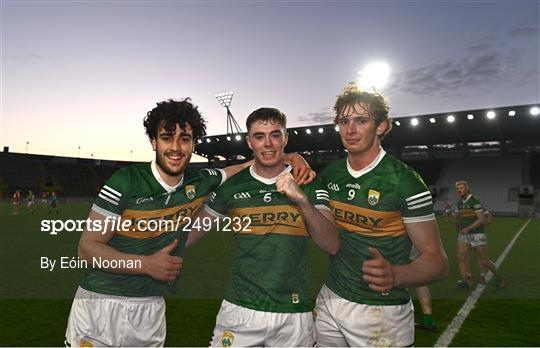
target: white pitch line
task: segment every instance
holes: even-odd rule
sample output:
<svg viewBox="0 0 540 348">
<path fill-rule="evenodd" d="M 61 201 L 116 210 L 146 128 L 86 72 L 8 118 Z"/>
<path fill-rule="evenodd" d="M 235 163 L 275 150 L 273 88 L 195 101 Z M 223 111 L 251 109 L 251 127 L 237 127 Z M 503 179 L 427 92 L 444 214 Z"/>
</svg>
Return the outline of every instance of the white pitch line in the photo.
<svg viewBox="0 0 540 348">
<path fill-rule="evenodd" d="M 486 287 L 484 284 L 479 284 L 473 292 L 469 296 L 452 321 L 434 345 L 436 347 L 448 347 L 459 330 L 480 296 Z M 498 268 L 502 263 L 513 246 L 517 239 L 530 222 L 533 219 L 529 218 L 516 234 L 499 257 L 495 263 Z M 492 271 L 487 273 L 486 280 L 486 284 L 489 282 L 493 275 Z"/>
</svg>

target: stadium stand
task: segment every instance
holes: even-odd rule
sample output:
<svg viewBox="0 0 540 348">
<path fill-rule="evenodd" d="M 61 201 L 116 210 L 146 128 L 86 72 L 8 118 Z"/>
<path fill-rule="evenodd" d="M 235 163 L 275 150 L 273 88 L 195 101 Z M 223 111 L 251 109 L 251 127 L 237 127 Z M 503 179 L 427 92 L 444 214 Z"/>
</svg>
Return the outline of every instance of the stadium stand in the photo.
<svg viewBox="0 0 540 348">
<path fill-rule="evenodd" d="M 391 154 L 399 158 L 419 172 L 432 191 L 437 202 L 434 209 L 441 211 L 443 202 L 447 197 L 455 203 L 457 199 L 455 195 L 454 184 L 456 180 L 468 180 L 473 191 L 492 212 L 499 214 L 515 215 L 540 214 L 540 121 L 540 117 L 531 115 L 529 111 L 533 105 L 521 105 L 495 108 L 452 112 L 456 120 L 453 124 L 446 121 L 446 115 L 451 113 L 401 117 L 394 120 L 394 129 L 383 141 L 383 147 Z M 16 189 L 40 191 L 58 191 L 61 198 L 80 198 L 92 200 L 103 183 L 117 170 L 130 162 L 112 161 L 10 153 L 5 149 L 0 154 L 0 191 L 3 198 L 8 200 Z M 334 124 L 325 124 L 289 128 L 289 140 L 286 152 L 300 152 L 317 172 L 333 161 L 346 156 Z M 195 153 L 209 159 L 208 163 L 191 163 L 193 167 L 220 167 L 241 162 L 250 157 L 251 153 L 244 140 L 245 134 L 224 134 L 208 136 L 198 142 Z M 494 120 L 486 118 L 487 110 L 494 110 L 497 116 Z M 418 126 L 412 126 L 412 118 L 417 118 Z"/>
<path fill-rule="evenodd" d="M 433 160 L 404 160 L 404 162 L 413 168 L 421 175 L 425 182 L 429 186 L 436 186 L 439 178 L 442 172 L 445 165 L 445 160 L 441 159 L 435 159 Z"/>
<path fill-rule="evenodd" d="M 440 196 L 435 209 L 442 210 L 446 197 L 455 204 L 458 199 L 455 190 L 455 182 L 459 180 L 465 180 L 470 184 L 472 193 L 481 200 L 485 207 L 494 213 L 509 215 L 516 215 L 518 212 L 518 201 L 516 193 L 522 182 L 522 156 L 502 156 L 500 157 L 483 157 L 473 158 L 451 159 L 447 160 L 441 176 L 436 185 L 443 192 L 447 193 Z"/>
<path fill-rule="evenodd" d="M 454 183 L 457 177 L 470 182 L 474 192 L 492 212 L 499 214 L 520 215 L 540 214 L 540 121 L 540 117 L 531 111 L 538 106 L 532 104 L 499 107 L 487 109 L 479 109 L 395 118 L 392 132 L 381 142 L 386 151 L 413 167 L 421 174 L 437 200 L 435 210 L 441 211 L 444 200 L 448 197 L 455 203 Z M 289 128 L 289 140 L 286 152 L 300 152 L 315 170 L 320 170 L 335 159 L 346 156 L 334 124 L 324 124 Z M 224 134 L 205 137 L 200 140 L 195 152 L 209 159 L 214 166 L 236 163 L 238 156 L 249 157 L 250 151 L 243 140 L 245 134 Z M 532 197 L 524 197 L 521 187 L 531 186 Z M 530 210 L 524 209 L 523 202 L 534 201 Z"/>
<path fill-rule="evenodd" d="M 39 161 L 32 161 L 25 158 L 18 158 L 0 157 L 0 169 L 1 167 L 0 176 L 2 181 L 10 187 L 22 188 L 35 190 L 45 183 L 45 173 Z"/>
<path fill-rule="evenodd" d="M 122 167 L 126 163 L 111 161 L 96 161 L 84 159 L 50 156 L 31 155 L 2 152 L 0 156 L 0 184 L 3 198 L 10 198 L 13 192 L 18 189 L 25 191 L 30 189 L 37 193 L 44 191 L 56 191 L 62 199 L 70 198 L 85 199 L 93 199 L 103 183 L 113 172 Z"/>
<path fill-rule="evenodd" d="M 17 189 L 21 189 L 25 195 L 29 188 L 36 193 L 57 191 L 61 200 L 93 200 L 104 183 L 114 172 L 132 162 L 99 160 L 50 156 L 32 155 L 4 152 L 0 152 L 0 197 L 8 201 Z M 208 166 L 208 163 L 192 163 L 190 166 L 200 168 Z"/>
</svg>

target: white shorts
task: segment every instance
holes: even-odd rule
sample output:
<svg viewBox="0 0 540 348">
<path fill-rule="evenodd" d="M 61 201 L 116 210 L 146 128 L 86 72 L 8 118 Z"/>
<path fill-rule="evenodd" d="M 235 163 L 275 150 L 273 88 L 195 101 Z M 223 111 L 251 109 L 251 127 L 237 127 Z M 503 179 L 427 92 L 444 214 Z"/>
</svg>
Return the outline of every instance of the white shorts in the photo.
<svg viewBox="0 0 540 348">
<path fill-rule="evenodd" d="M 348 346 L 410 346 L 414 344 L 414 309 L 411 301 L 403 305 L 369 305 L 352 302 L 342 298 L 330 290 L 327 286 L 323 285 L 317 299 L 315 312 L 316 316 L 315 327 L 317 346 L 323 347 Z"/>
<path fill-rule="evenodd" d="M 210 346 L 215 347 L 248 346 L 298 346 L 311 347 L 315 344 L 314 333 L 313 312 L 293 313 L 283 313 L 258 311 L 239 306 L 224 300 L 218 313 L 212 339 Z"/>
<path fill-rule="evenodd" d="M 65 340 L 65 347 L 83 346 L 87 347 L 96 346 L 164 346 L 166 334 L 165 309 L 165 302 L 163 297 L 129 297 L 108 295 L 92 292 L 79 287 L 74 299 L 69 316 Z"/>
<path fill-rule="evenodd" d="M 487 245 L 487 235 L 484 233 L 478 233 L 472 234 L 468 233 L 466 234 L 462 234 L 460 233 L 458 237 L 458 241 L 464 242 L 469 244 L 474 247 L 477 247 Z"/>
</svg>

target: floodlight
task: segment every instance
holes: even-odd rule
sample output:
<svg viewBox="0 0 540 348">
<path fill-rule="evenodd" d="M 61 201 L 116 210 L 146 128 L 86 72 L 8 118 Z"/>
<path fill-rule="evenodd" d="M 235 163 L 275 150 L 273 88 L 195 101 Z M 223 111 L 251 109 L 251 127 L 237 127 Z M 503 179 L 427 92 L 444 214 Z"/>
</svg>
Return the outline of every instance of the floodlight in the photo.
<svg viewBox="0 0 540 348">
<path fill-rule="evenodd" d="M 230 141 L 231 141 L 231 137 L 229 136 L 227 136 L 227 140 Z"/>
<path fill-rule="evenodd" d="M 384 88 L 384 87 L 388 81 L 390 70 L 389 66 L 383 62 L 378 62 L 369 64 L 362 70 L 358 72 L 359 77 L 358 81 L 360 86 L 367 89 L 371 89 L 375 91 L 379 91 Z"/>
<path fill-rule="evenodd" d="M 496 116 L 494 111 L 488 111 L 486 115 L 488 119 L 494 119 L 495 117 Z"/>
<path fill-rule="evenodd" d="M 231 104 L 233 96 L 234 95 L 232 91 L 227 91 L 229 92 L 224 92 L 216 94 L 215 96 L 222 106 L 228 108 Z"/>
<path fill-rule="evenodd" d="M 412 120 L 411 118 L 411 124 L 412 126 L 416 126 L 420 123 L 419 122 L 417 118 L 413 118 Z"/>
<path fill-rule="evenodd" d="M 473 114 L 468 114 L 467 117 L 468 120 L 473 120 L 474 118 Z"/>
<path fill-rule="evenodd" d="M 232 134 L 241 133 L 242 131 L 239 125 L 236 121 L 231 112 L 229 108 L 230 107 L 233 96 L 234 95 L 232 91 L 227 91 L 229 92 L 224 92 L 216 94 L 215 96 L 222 106 L 226 108 L 227 112 L 227 134 Z"/>
<path fill-rule="evenodd" d="M 510 110 L 512 111 L 509 111 L 508 115 L 513 117 L 514 115 L 515 117 L 516 113 L 514 110 Z"/>
<path fill-rule="evenodd" d="M 400 126 L 401 124 L 399 121 L 395 121 L 396 126 Z"/>
<path fill-rule="evenodd" d="M 241 136 L 240 135 L 236 135 L 235 138 L 238 142 L 239 141 L 241 140 Z"/>
<path fill-rule="evenodd" d="M 530 109 L 530 114 L 534 116 L 536 116 L 540 114 L 540 108 L 535 106 Z"/>
<path fill-rule="evenodd" d="M 323 133 L 324 132 L 323 128 L 319 128 L 318 131 L 319 133 Z"/>
<path fill-rule="evenodd" d="M 299 131 L 295 130 L 293 131 L 295 135 L 298 135 L 298 132 Z"/>
<path fill-rule="evenodd" d="M 337 125 L 336 124 L 334 128 L 337 133 L 339 130 L 339 126 Z"/>
<path fill-rule="evenodd" d="M 211 141 L 210 137 L 209 139 L 208 137 L 206 140 L 207 143 L 210 143 Z"/>
<path fill-rule="evenodd" d="M 451 123 L 455 122 L 455 116 L 453 115 L 448 115 L 446 119 L 447 119 L 447 122 Z"/>
<path fill-rule="evenodd" d="M 429 119 L 429 122 L 433 124 L 436 123 L 436 119 L 432 117 L 432 118 Z"/>
<path fill-rule="evenodd" d="M 310 129 L 306 129 L 306 132 L 307 134 L 311 134 L 311 130 Z"/>
</svg>

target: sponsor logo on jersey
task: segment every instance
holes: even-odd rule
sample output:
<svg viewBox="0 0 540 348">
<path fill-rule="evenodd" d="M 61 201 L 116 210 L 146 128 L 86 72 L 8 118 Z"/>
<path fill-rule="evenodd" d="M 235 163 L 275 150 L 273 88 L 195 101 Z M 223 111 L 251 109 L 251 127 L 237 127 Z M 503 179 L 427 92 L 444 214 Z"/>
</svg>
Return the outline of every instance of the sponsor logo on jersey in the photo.
<svg viewBox="0 0 540 348">
<path fill-rule="evenodd" d="M 186 196 L 190 199 L 194 199 L 196 195 L 196 189 L 194 185 L 187 185 L 185 186 L 185 190 Z"/>
<path fill-rule="evenodd" d="M 240 193 L 235 193 L 233 196 L 234 199 L 246 199 L 251 198 L 251 195 L 247 192 L 238 192 Z"/>
<path fill-rule="evenodd" d="M 373 206 L 377 204 L 379 202 L 380 196 L 380 192 L 376 191 L 377 190 L 370 189 L 368 192 L 368 203 Z"/>
<path fill-rule="evenodd" d="M 355 224 L 360 224 L 366 226 L 377 228 L 384 219 L 379 217 L 374 217 L 366 215 L 360 214 L 356 212 L 346 210 L 334 207 L 332 209 L 337 220 L 339 221 L 343 221 Z"/>
<path fill-rule="evenodd" d="M 296 235 L 303 236 L 308 236 L 308 234 L 301 211 L 296 207 L 288 205 L 278 205 L 274 206 L 246 207 L 232 209 L 228 211 L 229 216 L 239 217 L 241 219 L 249 219 L 251 223 L 249 234 L 266 234 L 270 233 Z"/>
<path fill-rule="evenodd" d="M 136 199 L 136 204 L 141 204 L 145 202 L 153 201 L 153 198 L 151 197 L 140 197 Z"/>
<path fill-rule="evenodd" d="M 298 293 L 294 292 L 292 292 L 291 295 L 291 300 L 293 304 L 297 304 L 301 301 L 299 301 L 299 297 Z"/>
<path fill-rule="evenodd" d="M 369 208 L 347 203 L 331 200 L 330 205 L 338 226 L 348 232 L 363 234 L 371 236 L 401 236 L 406 234 L 402 215 L 400 211 L 379 211 Z"/>
<path fill-rule="evenodd" d="M 327 185 L 328 189 L 335 191 L 339 191 L 340 189 L 338 185 L 339 184 L 334 183 L 331 183 L 331 182 Z"/>
<path fill-rule="evenodd" d="M 352 184 L 348 183 L 346 186 L 346 187 L 355 189 L 360 190 L 361 188 L 361 187 L 358 183 Z"/>
<path fill-rule="evenodd" d="M 284 226 L 297 227 L 296 224 L 302 221 L 302 214 L 289 211 L 269 210 L 271 211 L 259 212 L 251 212 L 247 214 L 238 215 L 242 218 L 249 217 L 253 223 L 270 224 L 278 223 Z M 241 208 L 237 210 L 241 212 Z"/>
<path fill-rule="evenodd" d="M 234 334 L 231 332 L 226 330 L 226 331 L 223 332 L 221 339 L 221 343 L 222 347 L 230 347 L 233 345 L 234 339 Z"/>
<path fill-rule="evenodd" d="M 122 220 L 130 220 L 132 223 L 125 227 L 130 229 L 126 230 L 117 231 L 116 234 L 129 237 L 138 238 L 151 238 L 166 232 L 175 232 L 177 227 L 182 227 L 190 221 L 185 217 L 193 217 L 195 213 L 200 207 L 206 197 L 200 197 L 181 206 L 175 206 L 168 208 L 148 211 L 144 211 L 131 209 L 126 209 L 122 214 Z M 153 220 L 157 221 L 164 220 L 170 220 L 170 223 L 162 223 L 157 231 L 149 231 L 148 229 L 140 230 L 137 228 L 140 226 L 147 226 L 152 225 L 156 222 L 150 222 Z M 145 219 L 146 223 L 140 223 L 138 222 Z"/>
</svg>

